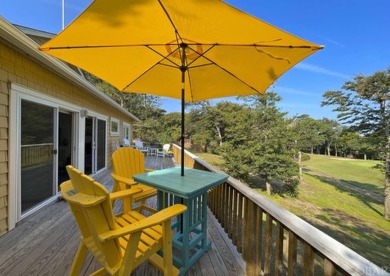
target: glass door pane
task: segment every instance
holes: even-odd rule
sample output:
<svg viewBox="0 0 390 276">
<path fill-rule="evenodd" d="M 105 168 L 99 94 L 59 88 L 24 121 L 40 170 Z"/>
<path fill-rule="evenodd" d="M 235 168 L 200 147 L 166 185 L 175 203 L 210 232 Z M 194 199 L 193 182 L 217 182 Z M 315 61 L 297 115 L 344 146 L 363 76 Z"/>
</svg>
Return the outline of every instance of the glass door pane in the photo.
<svg viewBox="0 0 390 276">
<path fill-rule="evenodd" d="M 59 116 L 58 139 L 58 185 L 65 181 L 69 179 L 66 169 L 66 166 L 72 164 L 72 141 L 73 119 L 73 115 L 70 113 L 59 112 Z"/>
<path fill-rule="evenodd" d="M 93 118 L 89 117 L 88 116 L 85 120 L 85 142 L 84 163 L 84 170 L 85 174 L 90 175 L 93 171 L 93 159 L 94 139 L 94 122 Z"/>
<path fill-rule="evenodd" d="M 49 198 L 55 195 L 56 191 L 54 183 L 55 160 L 53 155 L 54 151 L 54 134 L 55 108 L 32 102 L 25 100 L 21 100 L 21 136 L 20 138 L 21 144 L 21 212 L 23 213 Z"/>
<path fill-rule="evenodd" d="M 104 168 L 105 167 L 106 157 L 106 121 L 97 119 L 97 142 L 96 140 L 97 147 L 97 171 Z"/>
</svg>

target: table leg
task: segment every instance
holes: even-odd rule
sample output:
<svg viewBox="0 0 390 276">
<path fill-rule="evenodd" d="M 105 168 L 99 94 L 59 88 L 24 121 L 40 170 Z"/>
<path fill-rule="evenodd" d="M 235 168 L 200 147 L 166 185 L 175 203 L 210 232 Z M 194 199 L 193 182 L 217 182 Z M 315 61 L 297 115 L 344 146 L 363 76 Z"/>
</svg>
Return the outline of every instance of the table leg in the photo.
<svg viewBox="0 0 390 276">
<path fill-rule="evenodd" d="M 167 207 L 166 205 L 165 207 L 165 193 L 159 190 L 157 192 L 157 210 L 159 211 Z"/>
<path fill-rule="evenodd" d="M 184 271 L 187 271 L 189 267 L 189 249 L 190 251 L 189 244 L 190 240 L 189 225 L 189 215 L 192 211 L 190 207 L 186 212 L 183 213 L 182 237 L 183 246 L 182 251 L 183 257 L 182 262 L 183 260 L 182 266 L 184 269 Z M 183 204 L 188 207 L 189 207 L 188 203 L 188 199 L 183 199 Z"/>
<path fill-rule="evenodd" d="M 202 226 L 203 237 L 202 240 L 202 247 L 205 252 L 211 248 L 211 243 L 207 238 L 207 192 L 203 195 L 202 196 L 202 219 L 203 217 Z"/>
</svg>

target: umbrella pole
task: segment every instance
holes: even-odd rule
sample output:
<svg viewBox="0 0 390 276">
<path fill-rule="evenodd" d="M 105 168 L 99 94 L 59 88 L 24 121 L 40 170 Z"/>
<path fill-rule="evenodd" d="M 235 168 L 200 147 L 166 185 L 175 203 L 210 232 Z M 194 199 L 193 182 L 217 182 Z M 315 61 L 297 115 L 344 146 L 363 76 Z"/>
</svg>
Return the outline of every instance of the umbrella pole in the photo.
<svg viewBox="0 0 390 276">
<path fill-rule="evenodd" d="M 184 176 L 184 152 L 185 134 L 185 113 L 184 115 L 185 109 L 185 96 L 184 81 L 183 83 L 183 87 L 181 93 L 182 93 L 181 110 L 181 123 L 182 121 L 181 128 L 181 176 Z M 182 74 L 184 75 L 184 71 Z"/>
<path fill-rule="evenodd" d="M 180 46 L 182 51 L 181 54 L 181 59 L 182 65 L 180 69 L 182 73 L 182 77 L 181 82 L 182 82 L 181 97 L 181 176 L 184 176 L 184 157 L 185 149 L 184 151 L 185 135 L 185 73 L 187 69 L 187 67 L 185 63 L 186 53 L 186 47 L 189 46 L 185 43 L 181 43 Z"/>
</svg>

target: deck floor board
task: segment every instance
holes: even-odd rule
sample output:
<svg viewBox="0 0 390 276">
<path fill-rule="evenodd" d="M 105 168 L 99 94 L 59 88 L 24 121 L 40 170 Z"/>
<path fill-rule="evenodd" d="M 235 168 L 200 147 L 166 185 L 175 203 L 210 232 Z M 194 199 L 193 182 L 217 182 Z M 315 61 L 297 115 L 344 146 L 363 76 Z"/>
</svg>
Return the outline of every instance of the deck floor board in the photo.
<svg viewBox="0 0 390 276">
<path fill-rule="evenodd" d="M 65 201 L 58 201 L 50 204 L 19 222 L 15 229 L 0 237 L 0 275 L 67 275 L 78 247 L 80 236 L 73 217 Z M 245 275 L 245 263 L 211 212 L 208 210 L 208 237 L 212 242 L 212 248 L 187 272 L 187 276 L 208 275 Z M 153 169 L 160 169 L 175 166 L 174 160 L 167 158 L 148 156 L 145 161 L 145 167 Z M 144 263 L 137 268 L 134 275 L 162 275 L 157 269 L 148 263 Z M 88 255 L 84 264 L 82 275 L 88 275 L 100 266 L 94 258 Z M 108 170 L 92 176 L 111 190 L 113 183 Z M 155 205 L 157 199 L 153 198 L 148 204 Z"/>
</svg>

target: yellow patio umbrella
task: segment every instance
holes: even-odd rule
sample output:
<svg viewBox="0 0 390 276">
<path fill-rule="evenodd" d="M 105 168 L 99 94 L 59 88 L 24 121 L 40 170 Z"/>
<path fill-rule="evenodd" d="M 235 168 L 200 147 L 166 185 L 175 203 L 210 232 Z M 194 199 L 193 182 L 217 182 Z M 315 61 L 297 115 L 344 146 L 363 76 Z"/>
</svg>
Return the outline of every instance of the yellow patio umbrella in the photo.
<svg viewBox="0 0 390 276">
<path fill-rule="evenodd" d="M 38 49 L 77 66 L 99 77 L 124 92 L 142 93 L 182 99 L 182 176 L 184 173 L 184 101 L 192 102 L 222 97 L 261 94 L 281 75 L 300 61 L 324 47 L 309 42 L 290 34 L 218 0 L 95 0 L 84 12 L 59 34 Z"/>
</svg>

